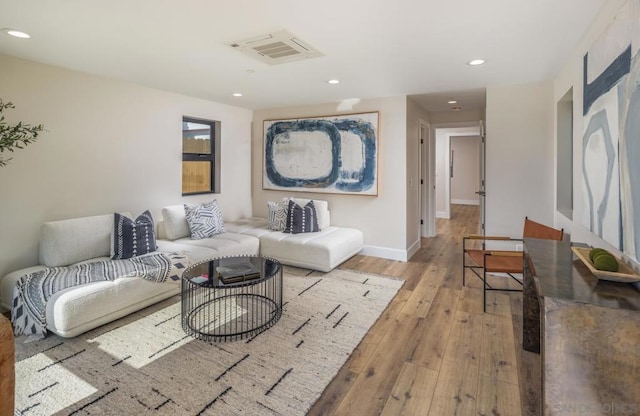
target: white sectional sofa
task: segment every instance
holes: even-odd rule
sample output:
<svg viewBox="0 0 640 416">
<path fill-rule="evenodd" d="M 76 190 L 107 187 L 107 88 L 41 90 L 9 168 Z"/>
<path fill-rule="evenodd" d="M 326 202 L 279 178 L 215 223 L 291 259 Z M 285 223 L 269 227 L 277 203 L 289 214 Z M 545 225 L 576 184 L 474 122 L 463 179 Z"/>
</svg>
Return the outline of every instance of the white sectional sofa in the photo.
<svg viewBox="0 0 640 416">
<path fill-rule="evenodd" d="M 322 225 L 321 230 L 313 233 L 290 234 L 267 229 L 267 219 L 251 218 L 225 223 L 226 232 L 204 239 L 192 240 L 183 205 L 168 206 L 162 209 L 163 220 L 157 223 L 157 251 L 169 253 L 186 251 L 193 262 L 215 257 L 243 255 L 261 255 L 277 259 L 284 264 L 328 272 L 361 250 L 364 240 L 362 232 L 352 228 L 331 226 L 327 202 L 318 201 L 318 217 Z M 128 277 L 76 286 L 55 293 L 46 305 L 46 317 L 47 329 L 63 337 L 73 337 L 179 293 L 181 282 L 171 281 L 156 283 L 136 277 Z M 0 305 L 11 310 L 14 286 L 21 276 L 47 267 L 68 266 L 90 261 L 110 259 L 114 215 L 105 215 L 49 222 L 42 225 L 39 246 L 39 265 L 19 270 L 0 278 Z"/>
</svg>

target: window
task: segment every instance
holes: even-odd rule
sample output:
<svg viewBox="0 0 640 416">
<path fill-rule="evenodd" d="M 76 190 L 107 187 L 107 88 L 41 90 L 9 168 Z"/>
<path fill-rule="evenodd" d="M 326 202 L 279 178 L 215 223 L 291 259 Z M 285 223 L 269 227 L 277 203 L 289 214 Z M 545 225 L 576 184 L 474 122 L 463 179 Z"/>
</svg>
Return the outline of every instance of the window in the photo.
<svg viewBox="0 0 640 416">
<path fill-rule="evenodd" d="M 183 153 L 182 160 L 182 194 L 184 195 L 220 192 L 220 122 L 187 117 L 183 117 L 182 140 Z"/>
</svg>

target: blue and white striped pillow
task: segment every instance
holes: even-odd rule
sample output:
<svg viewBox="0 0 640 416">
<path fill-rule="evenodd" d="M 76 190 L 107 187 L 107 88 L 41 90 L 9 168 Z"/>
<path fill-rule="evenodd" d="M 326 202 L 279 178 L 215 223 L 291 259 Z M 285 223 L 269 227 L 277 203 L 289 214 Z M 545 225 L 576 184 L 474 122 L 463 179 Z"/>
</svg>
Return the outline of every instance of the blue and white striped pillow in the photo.
<svg viewBox="0 0 640 416">
<path fill-rule="evenodd" d="M 184 204 L 185 216 L 191 232 L 191 239 L 197 240 L 206 238 L 226 232 L 224 225 L 222 213 L 215 199 L 208 203 L 197 205 Z"/>
</svg>

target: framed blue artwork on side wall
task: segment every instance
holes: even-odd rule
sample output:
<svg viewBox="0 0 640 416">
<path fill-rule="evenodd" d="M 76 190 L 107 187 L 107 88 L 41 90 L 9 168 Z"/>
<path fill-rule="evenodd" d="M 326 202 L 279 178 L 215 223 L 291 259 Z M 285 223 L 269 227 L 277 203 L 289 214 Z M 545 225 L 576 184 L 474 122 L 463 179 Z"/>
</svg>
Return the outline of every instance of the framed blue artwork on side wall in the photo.
<svg viewBox="0 0 640 416">
<path fill-rule="evenodd" d="M 378 150 L 379 112 L 363 113 L 316 117 L 264 121 L 263 189 L 365 195 L 378 195 Z"/>
<path fill-rule="evenodd" d="M 640 258 L 640 120 L 640 6 L 640 0 L 630 0 L 624 4 L 605 32 L 594 43 L 583 58 L 583 110 L 584 130 L 582 140 L 582 194 L 583 202 L 582 225 L 596 235 L 622 251 L 631 259 L 637 262 Z"/>
</svg>

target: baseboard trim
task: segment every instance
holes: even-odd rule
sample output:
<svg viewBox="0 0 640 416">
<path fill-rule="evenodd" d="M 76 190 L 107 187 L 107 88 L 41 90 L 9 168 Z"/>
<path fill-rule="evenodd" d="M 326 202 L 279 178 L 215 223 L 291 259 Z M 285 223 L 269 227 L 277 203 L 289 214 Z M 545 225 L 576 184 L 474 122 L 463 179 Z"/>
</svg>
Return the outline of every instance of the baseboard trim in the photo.
<svg viewBox="0 0 640 416">
<path fill-rule="evenodd" d="M 419 239 L 411 245 L 407 251 L 407 261 L 420 249 L 421 245 L 420 239 Z"/>
<path fill-rule="evenodd" d="M 439 218 L 450 219 L 450 214 L 449 212 L 441 211 L 436 211 L 436 218 Z"/>
<path fill-rule="evenodd" d="M 459 199 L 452 199 L 451 202 L 452 204 L 467 205 L 479 205 L 479 200 L 475 200 Z"/>
<path fill-rule="evenodd" d="M 384 247 L 372 246 L 367 245 L 358 253 L 362 255 L 382 258 L 392 260 L 402 261 L 406 262 L 408 258 L 406 250 L 393 249 Z"/>
</svg>

